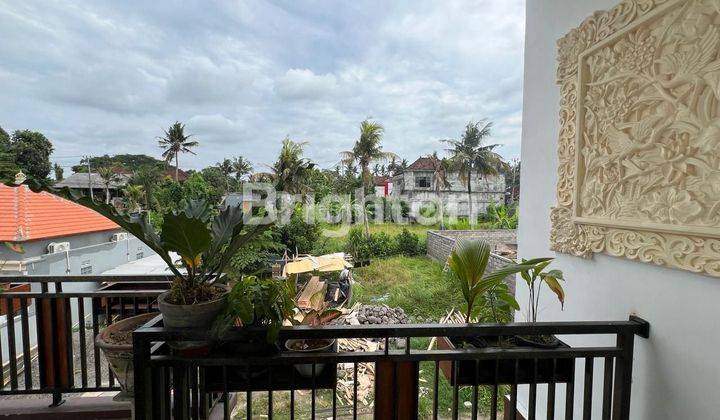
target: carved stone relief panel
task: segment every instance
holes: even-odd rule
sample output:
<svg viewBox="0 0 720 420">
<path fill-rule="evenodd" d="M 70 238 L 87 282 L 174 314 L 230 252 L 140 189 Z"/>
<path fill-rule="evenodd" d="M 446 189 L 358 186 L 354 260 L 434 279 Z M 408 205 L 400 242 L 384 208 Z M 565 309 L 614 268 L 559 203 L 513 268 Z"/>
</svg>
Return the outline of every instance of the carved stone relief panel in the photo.
<svg viewBox="0 0 720 420">
<path fill-rule="evenodd" d="M 558 81 L 561 88 L 558 203 L 552 210 L 551 248 L 557 251 L 587 257 L 598 251 L 720 277 L 720 0 L 626 0 L 609 11 L 597 12 L 559 41 Z"/>
</svg>

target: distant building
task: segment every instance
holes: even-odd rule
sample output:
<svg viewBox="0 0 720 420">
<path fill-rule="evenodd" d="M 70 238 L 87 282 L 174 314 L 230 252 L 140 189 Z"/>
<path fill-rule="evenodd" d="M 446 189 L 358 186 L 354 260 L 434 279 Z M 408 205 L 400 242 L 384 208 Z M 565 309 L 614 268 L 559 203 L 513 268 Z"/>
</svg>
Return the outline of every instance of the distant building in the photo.
<svg viewBox="0 0 720 420">
<path fill-rule="evenodd" d="M 428 157 L 420 157 L 405 169 L 401 174 L 395 175 L 392 179 L 394 195 L 402 195 L 412 203 L 421 204 L 435 196 L 434 181 L 434 168 L 432 158 Z M 497 175 L 483 176 L 473 173 L 471 179 L 471 196 L 474 213 L 484 212 L 490 203 L 503 204 L 505 200 L 505 181 L 503 175 Z M 453 208 L 458 216 L 468 217 L 468 204 L 467 181 L 462 179 L 458 172 L 450 172 L 445 175 L 451 187 L 440 190 L 439 195 L 449 213 Z"/>
<path fill-rule="evenodd" d="M 96 172 L 86 173 L 88 172 L 80 172 L 72 174 L 55 184 L 55 187 L 60 188 L 67 187 L 73 190 L 80 192 L 85 195 L 90 195 L 90 189 L 92 186 L 93 195 L 101 197 L 104 197 L 106 189 L 105 183 L 101 176 Z M 116 168 L 116 177 L 108 185 L 111 197 L 119 197 L 122 195 L 121 190 L 127 186 L 133 174 L 124 168 Z M 169 178 L 175 180 L 175 174 L 174 165 L 160 171 L 160 179 Z M 178 170 L 178 181 L 184 181 L 188 178 L 188 174 L 184 171 Z"/>
<path fill-rule="evenodd" d="M 124 232 L 112 221 L 89 209 L 46 192 L 36 193 L 24 186 L 14 188 L 0 184 L 0 244 L 7 242 L 20 244 L 25 251 L 21 254 L 17 253 L 5 246 L 0 246 L 0 275 L 68 275 L 99 274 L 125 263 L 155 254 L 152 250 L 136 238 Z"/>
<path fill-rule="evenodd" d="M 387 197 L 392 194 L 393 184 L 393 180 L 391 176 L 374 176 L 373 180 L 374 184 L 375 195 L 379 197 Z"/>
</svg>

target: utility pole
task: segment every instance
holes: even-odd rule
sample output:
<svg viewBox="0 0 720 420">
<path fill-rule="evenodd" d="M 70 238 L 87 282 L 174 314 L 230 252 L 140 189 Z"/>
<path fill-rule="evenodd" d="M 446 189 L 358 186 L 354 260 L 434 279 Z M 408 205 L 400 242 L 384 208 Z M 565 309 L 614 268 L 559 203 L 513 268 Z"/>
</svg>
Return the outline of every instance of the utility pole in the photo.
<svg viewBox="0 0 720 420">
<path fill-rule="evenodd" d="M 90 194 L 90 198 L 94 201 L 93 189 L 92 182 L 91 173 L 90 160 L 90 156 L 85 155 L 84 158 L 86 160 L 88 175 L 88 185 Z"/>
</svg>

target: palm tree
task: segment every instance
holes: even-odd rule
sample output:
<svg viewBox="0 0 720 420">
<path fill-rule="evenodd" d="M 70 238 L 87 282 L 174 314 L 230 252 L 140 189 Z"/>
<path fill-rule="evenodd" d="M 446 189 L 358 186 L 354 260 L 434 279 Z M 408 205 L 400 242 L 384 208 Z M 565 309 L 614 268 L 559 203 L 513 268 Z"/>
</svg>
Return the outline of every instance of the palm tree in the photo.
<svg viewBox="0 0 720 420">
<path fill-rule="evenodd" d="M 387 160 L 398 157 L 393 153 L 383 151 L 381 143 L 384 130 L 382 124 L 370 121 L 366 119 L 360 123 L 360 136 L 354 145 L 352 150 L 341 152 L 340 155 L 343 163 L 347 165 L 357 162 L 361 169 L 361 174 L 363 186 L 363 194 L 360 198 L 363 222 L 365 226 L 365 232 L 369 237 L 369 226 L 366 215 L 366 211 L 364 203 L 364 190 L 372 187 L 372 178 L 369 167 L 371 163 L 375 162 Z"/>
<path fill-rule="evenodd" d="M 230 177 L 234 172 L 233 162 L 229 159 L 225 158 L 222 162 L 218 162 L 216 165 L 223 175 L 225 182 L 225 191 L 229 193 L 230 187 L 229 183 L 230 181 Z"/>
<path fill-rule="evenodd" d="M 157 184 L 160 177 L 160 170 L 156 165 L 150 164 L 148 165 L 143 165 L 134 173 L 132 181 L 135 184 L 142 186 L 145 205 L 145 209 L 149 210 L 151 206 L 154 188 Z"/>
<path fill-rule="evenodd" d="M 460 179 L 467 184 L 468 204 L 468 215 L 471 225 L 474 226 L 476 221 L 473 216 L 472 199 L 472 176 L 473 172 L 479 175 L 495 175 L 506 165 L 501 156 L 493 151 L 499 144 L 486 145 L 485 140 L 489 136 L 492 123 L 483 121 L 475 122 L 470 121 L 466 126 L 465 131 L 460 140 L 442 140 L 451 146 L 446 150 L 451 153 L 451 166 L 460 173 Z"/>
<path fill-rule="evenodd" d="M 198 142 L 189 140 L 192 135 L 185 135 L 184 131 L 185 125 L 179 122 L 175 122 L 168 130 L 164 130 L 165 135 L 162 137 L 158 137 L 160 147 L 164 149 L 162 157 L 168 162 L 174 159 L 175 161 L 175 181 L 178 182 L 179 162 L 179 153 L 190 153 L 195 155 L 191 148 L 198 146 Z"/>
<path fill-rule="evenodd" d="M 250 174 L 252 172 L 253 168 L 252 164 L 242 156 L 238 156 L 233 160 L 232 164 L 236 179 L 239 183 L 243 177 Z"/>
<path fill-rule="evenodd" d="M 305 182 L 311 170 L 315 165 L 308 159 L 303 157 L 303 150 L 307 142 L 294 142 L 287 137 L 283 140 L 281 150 L 277 160 L 270 168 L 278 191 L 282 191 L 294 194 L 303 194 L 308 190 Z"/>
<path fill-rule="evenodd" d="M 109 188 L 111 184 L 117 182 L 119 178 L 114 169 L 108 166 L 100 167 L 97 170 L 97 171 L 102 180 L 103 184 L 105 188 L 105 196 L 106 198 L 105 203 L 108 204 L 110 203 L 110 190 Z"/>
<path fill-rule="evenodd" d="M 451 185 L 447 177 L 448 167 L 449 165 L 446 159 L 440 159 L 435 151 L 430 157 L 433 169 L 433 173 L 432 177 L 433 181 L 433 187 L 438 198 L 439 202 L 440 229 L 445 230 L 444 221 L 444 204 L 439 191 L 450 188 Z"/>
<path fill-rule="evenodd" d="M 144 188 L 140 185 L 129 185 L 122 191 L 126 199 L 126 203 L 128 210 L 132 213 L 138 212 L 142 209 L 140 203 L 144 196 Z"/>
</svg>

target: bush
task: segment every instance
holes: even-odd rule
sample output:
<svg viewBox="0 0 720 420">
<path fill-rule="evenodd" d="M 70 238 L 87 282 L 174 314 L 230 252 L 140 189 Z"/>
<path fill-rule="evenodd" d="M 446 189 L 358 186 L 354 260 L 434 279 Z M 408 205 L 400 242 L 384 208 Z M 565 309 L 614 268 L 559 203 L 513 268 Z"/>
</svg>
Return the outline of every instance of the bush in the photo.
<svg viewBox="0 0 720 420">
<path fill-rule="evenodd" d="M 285 249 L 283 245 L 276 240 L 277 233 L 271 229 L 264 232 L 247 246 L 238 251 L 233 257 L 230 264 L 230 274 L 235 277 L 239 278 L 243 275 L 262 273 L 269 268 L 269 261 L 272 255 L 281 254 Z"/>
<path fill-rule="evenodd" d="M 321 227 L 316 223 L 307 223 L 303 217 L 303 210 L 302 206 L 298 206 L 294 211 L 288 223 L 277 227 L 278 239 L 287 249 L 291 253 L 299 252 L 300 253 L 308 253 L 312 252 L 321 234 Z"/>
<path fill-rule="evenodd" d="M 421 251 L 420 242 L 418 236 L 404 228 L 401 233 L 396 236 L 397 247 L 398 253 L 407 256 L 412 256 L 419 255 Z"/>
<path fill-rule="evenodd" d="M 351 253 L 355 259 L 360 261 L 372 258 L 383 258 L 398 254 L 398 249 L 396 239 L 384 232 L 374 233 L 366 237 L 362 226 L 353 226 L 347 236 L 347 241 L 345 247 L 345 251 Z"/>
</svg>

